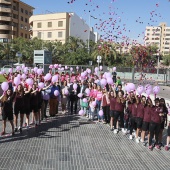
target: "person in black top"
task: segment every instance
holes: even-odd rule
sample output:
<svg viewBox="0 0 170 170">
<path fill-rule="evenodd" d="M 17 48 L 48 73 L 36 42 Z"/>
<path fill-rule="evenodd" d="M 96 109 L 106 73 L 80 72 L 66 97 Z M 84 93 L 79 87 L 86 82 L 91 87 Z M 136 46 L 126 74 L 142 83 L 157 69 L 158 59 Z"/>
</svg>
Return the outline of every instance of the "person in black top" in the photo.
<svg viewBox="0 0 170 170">
<path fill-rule="evenodd" d="M 75 79 L 73 84 L 70 85 L 70 87 L 69 91 L 70 95 L 71 109 L 71 114 L 73 114 L 73 103 L 75 105 L 74 109 L 76 110 L 74 110 L 76 115 L 77 109 L 78 96 L 77 96 L 80 92 L 80 87 L 77 83 L 76 79 Z M 75 89 L 73 88 L 74 84 L 77 84 L 77 89 Z"/>
<path fill-rule="evenodd" d="M 14 106 L 14 117 L 15 131 L 19 130 L 21 134 L 22 130 L 23 123 L 24 113 L 24 89 L 22 85 L 20 84 L 19 84 L 14 93 L 15 94 L 15 98 L 14 103 L 15 101 Z M 20 112 L 20 125 L 17 129 L 18 119 L 18 115 Z"/>
<path fill-rule="evenodd" d="M 0 97 L 1 105 L 2 109 L 2 113 L 3 127 L 3 132 L 2 130 L 1 135 L 5 135 L 6 124 L 6 120 L 8 119 L 12 127 L 12 135 L 14 135 L 14 131 L 13 116 L 13 101 L 15 96 L 13 95 L 15 94 L 13 94 L 11 89 L 8 89 L 7 92 Z"/>
</svg>

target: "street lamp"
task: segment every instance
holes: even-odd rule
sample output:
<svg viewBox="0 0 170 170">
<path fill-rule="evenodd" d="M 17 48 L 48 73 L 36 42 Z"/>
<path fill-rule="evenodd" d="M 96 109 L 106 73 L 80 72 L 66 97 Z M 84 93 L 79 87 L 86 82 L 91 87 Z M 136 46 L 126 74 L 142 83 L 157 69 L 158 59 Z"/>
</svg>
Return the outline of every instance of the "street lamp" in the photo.
<svg viewBox="0 0 170 170">
<path fill-rule="evenodd" d="M 158 26 L 160 29 L 161 30 L 160 35 L 160 46 L 159 47 L 161 48 L 159 48 L 161 52 L 162 46 L 162 27 L 160 26 Z M 157 78 L 159 74 L 159 63 L 160 57 L 160 53 L 156 56 L 158 56 L 157 61 Z"/>
<path fill-rule="evenodd" d="M 43 44 L 44 38 L 44 32 L 42 31 L 38 31 L 39 34 L 40 32 L 43 36 L 42 35 L 40 39 L 42 40 L 42 51 L 44 48 Z"/>
</svg>

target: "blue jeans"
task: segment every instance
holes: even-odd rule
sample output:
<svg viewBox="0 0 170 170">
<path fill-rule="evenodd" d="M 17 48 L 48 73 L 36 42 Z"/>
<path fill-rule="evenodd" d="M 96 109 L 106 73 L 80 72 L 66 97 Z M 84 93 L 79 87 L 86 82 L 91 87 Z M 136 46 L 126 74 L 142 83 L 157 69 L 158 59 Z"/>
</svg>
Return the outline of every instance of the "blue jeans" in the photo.
<svg viewBox="0 0 170 170">
<path fill-rule="evenodd" d="M 103 121 L 103 116 L 100 116 L 99 113 L 101 106 L 101 101 L 96 100 L 98 101 L 96 101 L 97 107 L 97 113 L 99 121 L 101 118 Z"/>
</svg>

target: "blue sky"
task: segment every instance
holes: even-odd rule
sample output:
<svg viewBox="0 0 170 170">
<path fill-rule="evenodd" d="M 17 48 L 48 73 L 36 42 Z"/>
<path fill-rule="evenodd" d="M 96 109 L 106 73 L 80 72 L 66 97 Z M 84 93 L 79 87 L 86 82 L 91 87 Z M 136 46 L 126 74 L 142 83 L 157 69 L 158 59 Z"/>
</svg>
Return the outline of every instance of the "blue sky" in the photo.
<svg viewBox="0 0 170 170">
<path fill-rule="evenodd" d="M 98 18 L 96 20 L 91 17 L 91 26 L 94 27 L 95 31 L 99 32 L 105 39 L 110 39 L 115 40 L 114 36 L 120 37 L 120 41 L 126 40 L 128 36 L 131 40 L 135 40 L 142 41 L 144 36 L 145 26 L 157 26 L 161 22 L 166 22 L 170 26 L 170 0 L 21 0 L 24 2 L 35 7 L 34 14 L 42 14 L 60 12 L 74 12 L 84 19 L 88 24 L 88 20 L 89 14 Z"/>
</svg>

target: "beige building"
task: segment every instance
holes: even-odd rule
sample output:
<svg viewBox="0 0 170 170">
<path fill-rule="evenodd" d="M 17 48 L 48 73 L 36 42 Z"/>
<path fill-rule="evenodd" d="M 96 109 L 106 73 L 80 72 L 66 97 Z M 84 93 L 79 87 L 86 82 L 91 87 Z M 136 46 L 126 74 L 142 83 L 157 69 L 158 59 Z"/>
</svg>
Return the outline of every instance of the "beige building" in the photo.
<svg viewBox="0 0 170 170">
<path fill-rule="evenodd" d="M 33 11 L 33 7 L 19 0 L 0 0 L 0 42 L 7 42 L 14 38 L 19 37 L 30 38 L 29 33 L 30 26 L 29 25 L 29 19 L 31 15 L 32 17 Z"/>
<path fill-rule="evenodd" d="M 165 55 L 170 54 L 170 27 L 167 27 L 166 23 L 160 23 L 160 25 L 159 26 L 151 27 L 146 27 L 145 36 L 145 44 L 146 46 L 151 44 L 155 44 L 157 45 L 159 49 L 159 53 L 163 55 Z"/>
<path fill-rule="evenodd" d="M 73 36 L 81 39 L 85 42 L 86 42 L 88 38 L 94 41 L 95 41 L 95 37 L 94 30 L 88 26 L 82 18 L 78 16 L 74 13 L 70 13 L 65 12 L 61 13 L 53 13 L 49 14 L 35 15 L 31 16 L 30 21 L 29 21 L 32 28 L 32 38 L 37 37 L 44 40 L 55 41 L 55 40 L 60 41 L 64 44 L 69 36 Z"/>
</svg>

